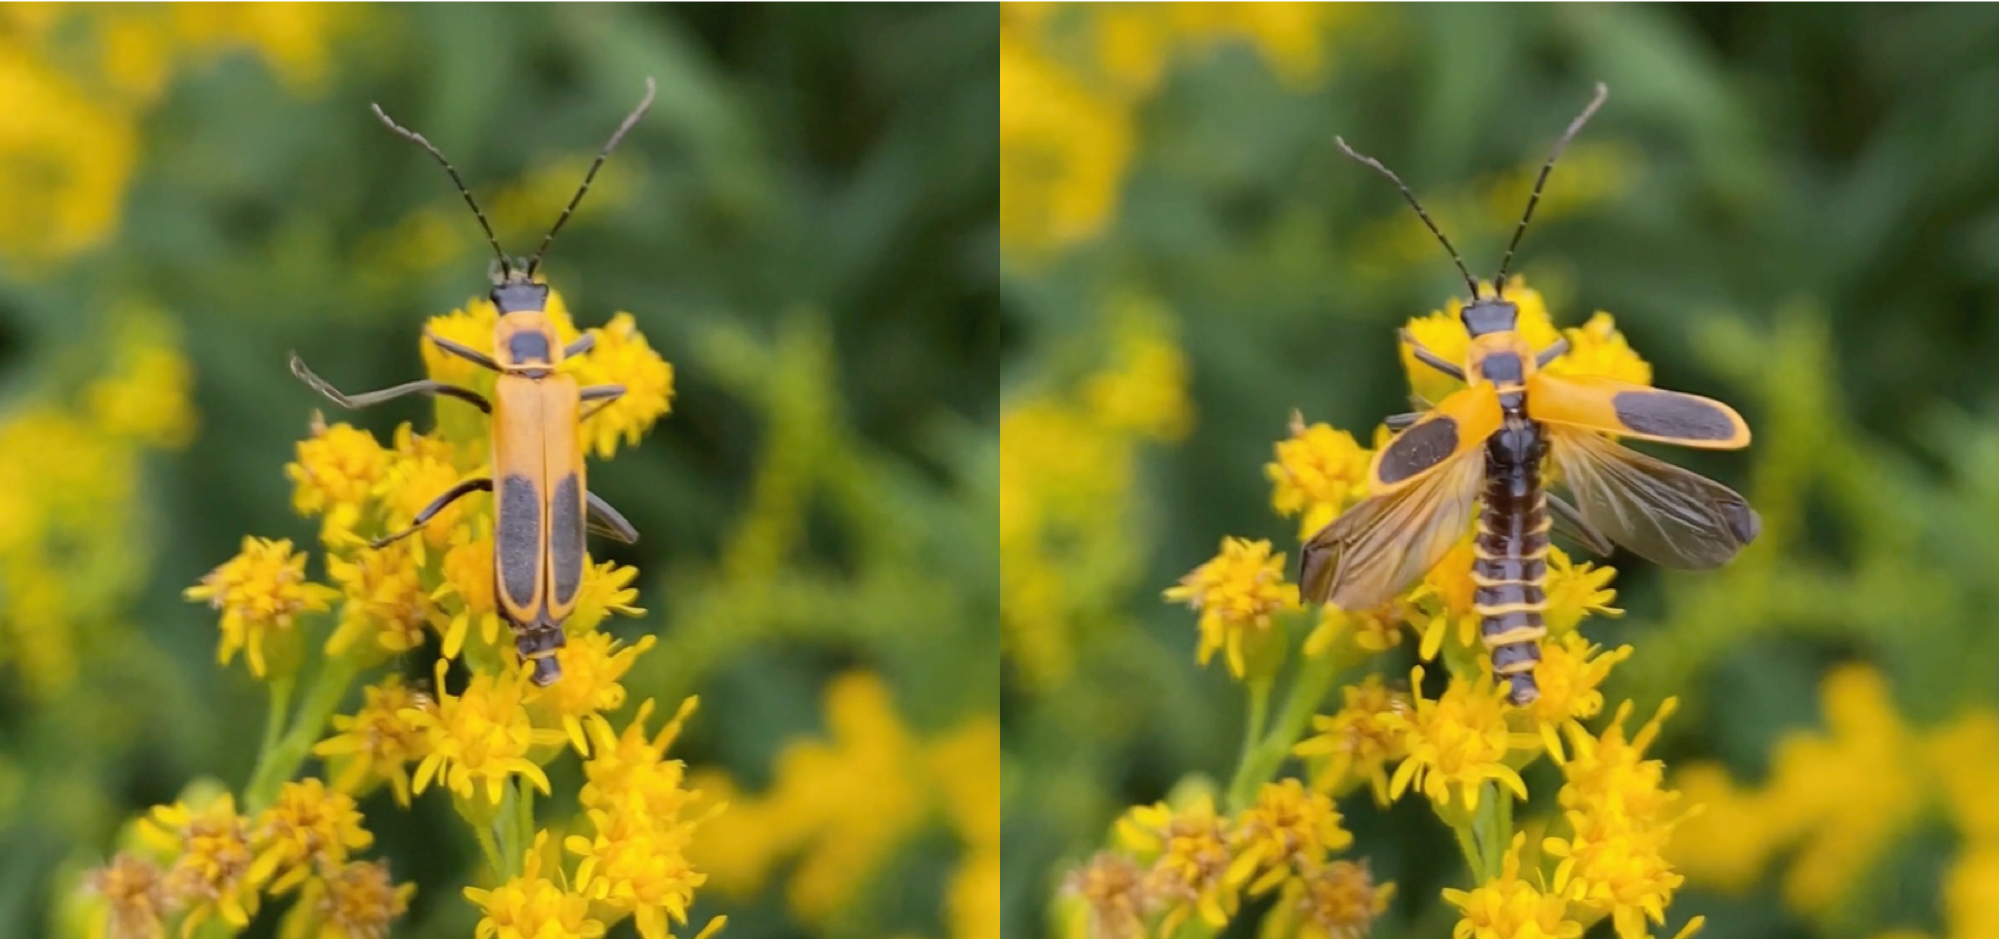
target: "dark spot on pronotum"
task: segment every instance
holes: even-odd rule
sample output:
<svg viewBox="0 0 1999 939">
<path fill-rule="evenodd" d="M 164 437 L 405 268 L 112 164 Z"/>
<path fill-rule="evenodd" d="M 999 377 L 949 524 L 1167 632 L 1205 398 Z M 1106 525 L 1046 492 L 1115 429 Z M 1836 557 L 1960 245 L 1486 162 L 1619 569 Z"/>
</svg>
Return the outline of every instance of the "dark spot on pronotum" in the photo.
<svg viewBox="0 0 1999 939">
<path fill-rule="evenodd" d="M 1457 421 L 1448 417 L 1441 417 L 1417 423 L 1390 442 L 1381 462 L 1380 473 L 1383 482 L 1394 483 L 1410 478 L 1434 466 L 1455 452 L 1459 438 Z"/>
<path fill-rule="evenodd" d="M 1613 395 L 1613 406 L 1619 422 L 1636 433 L 1666 438 L 1688 440 L 1727 440 L 1736 436 L 1736 427 L 1725 412 L 1712 403 L 1690 396 L 1654 391 L 1625 391 Z"/>
<path fill-rule="evenodd" d="M 495 536 L 496 569 L 501 587 L 516 606 L 525 606 L 534 600 L 539 574 L 538 562 L 542 551 L 540 532 L 540 512 L 534 484 L 525 476 L 511 475 L 499 480 L 500 495 Z"/>
<path fill-rule="evenodd" d="M 529 331 L 514 334 L 509 338 L 508 347 L 512 361 L 523 364 L 548 363 L 550 358 L 550 349 L 547 337 L 538 332 Z"/>
<path fill-rule="evenodd" d="M 550 533 L 549 544 L 553 592 L 552 605 L 565 606 L 573 600 L 579 587 L 584 559 L 583 497 L 577 476 L 572 473 L 561 478 L 554 487 L 550 507 Z"/>
<path fill-rule="evenodd" d="M 1523 365 L 1519 356 L 1511 353 L 1499 353 L 1488 356 L 1481 362 L 1480 371 L 1490 381 L 1496 383 L 1517 383 L 1523 380 Z"/>
</svg>

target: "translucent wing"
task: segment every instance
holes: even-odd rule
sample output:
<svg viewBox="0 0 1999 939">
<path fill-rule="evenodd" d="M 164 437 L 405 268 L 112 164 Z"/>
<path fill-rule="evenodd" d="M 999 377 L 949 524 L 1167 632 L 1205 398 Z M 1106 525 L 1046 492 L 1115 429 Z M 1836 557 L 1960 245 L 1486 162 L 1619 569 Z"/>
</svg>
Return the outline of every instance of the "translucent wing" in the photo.
<svg viewBox="0 0 1999 939">
<path fill-rule="evenodd" d="M 1485 465 L 1482 449 L 1463 452 L 1404 488 L 1360 502 L 1316 534 L 1301 550 L 1301 593 L 1304 598 L 1354 612 L 1380 606 L 1422 576 L 1468 532 Z"/>
<path fill-rule="evenodd" d="M 1553 458 L 1576 500 L 1580 513 L 1590 526 L 1642 557 L 1665 566 L 1686 569 L 1709 569 L 1725 564 L 1758 535 L 1761 520 L 1737 492 L 1697 474 L 1624 447 L 1595 434 L 1550 426 Z"/>
</svg>

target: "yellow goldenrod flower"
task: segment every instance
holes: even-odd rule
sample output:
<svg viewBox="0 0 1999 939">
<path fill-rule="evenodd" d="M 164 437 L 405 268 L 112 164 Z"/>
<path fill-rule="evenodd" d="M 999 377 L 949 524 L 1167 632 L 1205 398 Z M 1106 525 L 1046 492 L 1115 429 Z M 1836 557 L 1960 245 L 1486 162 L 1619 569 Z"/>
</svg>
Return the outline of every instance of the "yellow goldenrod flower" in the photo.
<svg viewBox="0 0 1999 939">
<path fill-rule="evenodd" d="M 182 931 L 187 935 L 202 923 L 216 916 L 238 929 L 246 927 L 258 908 L 260 882 L 252 877 L 256 851 L 252 841 L 250 821 L 236 813 L 233 795 L 223 793 L 198 810 L 182 802 L 156 807 L 139 824 L 140 839 L 173 858 L 164 883 L 170 907 L 187 910 Z"/>
<path fill-rule="evenodd" d="M 493 326 L 497 318 L 496 308 L 488 298 L 475 298 L 449 313 L 429 318 L 425 325 L 425 332 L 486 354 L 492 353 Z M 480 387 L 492 381 L 490 375 L 478 365 L 443 350 L 434 343 L 426 341 L 419 345 L 428 378 L 466 387 Z M 549 301 L 551 308 L 556 304 L 558 295 L 551 290 Z"/>
<path fill-rule="evenodd" d="M 296 511 L 307 517 L 325 515 L 323 540 L 332 545 L 352 534 L 351 530 L 388 472 L 391 456 L 370 434 L 344 423 L 327 426 L 315 418 L 311 436 L 297 444 L 297 461 L 286 465 L 285 474 L 294 484 L 293 504 Z"/>
<path fill-rule="evenodd" d="M 325 643 L 327 656 L 343 655 L 358 645 L 360 660 L 373 664 L 392 654 L 401 654 L 423 646 L 429 627 L 443 625 L 444 619 L 423 587 L 420 565 L 407 539 L 379 549 L 360 552 L 353 561 L 328 556 L 327 567 L 331 579 L 339 585 L 344 598 L 338 626 Z"/>
<path fill-rule="evenodd" d="M 1571 836 L 1547 838 L 1542 845 L 1548 854 L 1561 859 L 1553 879 L 1553 892 L 1597 913 L 1611 916 L 1620 939 L 1646 939 L 1648 922 L 1663 923 L 1665 910 L 1683 880 L 1662 855 L 1676 819 L 1667 815 L 1678 794 L 1662 786 L 1663 763 L 1644 758 L 1644 752 L 1656 738 L 1664 719 L 1674 711 L 1678 702 L 1670 697 L 1644 727 L 1627 742 L 1623 726 L 1632 711 L 1629 701 L 1623 704 L 1600 736 L 1593 737 L 1572 722 L 1568 728 L 1575 753 L 1562 767 L 1566 783 L 1559 795 Z"/>
<path fill-rule="evenodd" d="M 84 888 L 103 900 L 104 908 L 93 916 L 92 935 L 106 939 L 165 939 L 169 899 L 164 872 L 152 861 L 132 853 L 120 852 L 104 867 L 88 871 L 83 878 Z"/>
<path fill-rule="evenodd" d="M 1300 920 L 1296 939 L 1365 939 L 1374 921 L 1385 912 L 1395 893 L 1395 883 L 1375 883 L 1367 861 L 1355 862 L 1340 860 L 1321 866 L 1302 876 L 1296 888 L 1287 887 L 1287 899 L 1296 894 L 1294 902 Z"/>
<path fill-rule="evenodd" d="M 1329 796 L 1309 790 L 1297 779 L 1289 778 L 1261 786 L 1255 803 L 1243 811 L 1230 832 L 1235 856 L 1226 878 L 1237 887 L 1248 882 L 1247 893 L 1255 897 L 1273 889 L 1295 873 L 1300 875 L 1322 864 L 1328 852 L 1342 850 L 1353 843 L 1353 835 L 1341 827 L 1341 815 Z M 1250 882 L 1260 872 L 1262 877 Z"/>
<path fill-rule="evenodd" d="M 1079 912 L 1084 918 L 1080 930 L 1071 934 L 1079 939 L 1141 939 L 1145 932 L 1144 919 L 1150 901 L 1144 891 L 1145 874 L 1139 864 L 1126 854 L 1101 850 L 1084 865 L 1071 871 L 1063 879 L 1062 893 L 1081 900 Z"/>
<path fill-rule="evenodd" d="M 429 697 L 406 687 L 398 675 L 388 675 L 380 684 L 364 688 L 364 704 L 353 716 L 335 715 L 331 722 L 336 733 L 314 746 L 313 753 L 329 760 L 335 789 L 352 794 L 362 794 L 376 782 L 387 780 L 399 805 L 408 806 L 411 797 L 408 765 L 425 757 L 430 750 L 426 728 L 406 715 L 426 711 L 434 705 Z"/>
<path fill-rule="evenodd" d="M 1313 718 L 1314 735 L 1294 746 L 1293 754 L 1306 758 L 1323 757 L 1327 760 L 1314 772 L 1314 790 L 1337 793 L 1365 778 L 1378 805 L 1387 806 L 1391 800 L 1387 764 L 1407 756 L 1403 722 L 1389 719 L 1392 714 L 1406 717 L 1411 707 L 1409 695 L 1389 689 L 1378 675 L 1369 675 L 1359 684 L 1343 688 L 1343 708 L 1332 716 L 1318 715 Z"/>
<path fill-rule="evenodd" d="M 306 555 L 293 553 L 290 541 L 245 537 L 240 554 L 223 564 L 183 593 L 188 600 L 207 600 L 213 608 L 223 610 L 218 662 L 227 665 L 239 649 L 245 649 L 252 673 L 261 678 L 266 674 L 265 643 L 271 633 L 289 636 L 298 613 L 326 611 L 339 591 L 305 580 Z"/>
<path fill-rule="evenodd" d="M 369 862 L 357 861 L 322 869 L 321 874 L 308 881 L 299 901 L 299 907 L 311 911 L 318 924 L 318 930 L 311 939 L 389 939 L 391 922 L 407 912 L 408 903 L 416 888 L 415 883 L 395 884 L 386 860 Z"/>
<path fill-rule="evenodd" d="M 672 366 L 660 357 L 637 330 L 630 313 L 619 312 L 606 325 L 591 331 L 597 336 L 594 347 L 577 361 L 574 373 L 581 384 L 620 384 L 626 392 L 613 402 L 591 412 L 579 431 L 586 449 L 602 459 L 614 455 L 621 440 L 627 445 L 636 444 L 658 419 L 670 412 L 674 376 Z"/>
<path fill-rule="evenodd" d="M 655 706 L 651 699 L 642 702 L 624 732 L 614 734 L 605 720 L 592 721 L 588 727 L 593 745 L 583 767 L 586 780 L 578 799 L 585 808 L 610 810 L 636 804 L 647 813 L 660 818 L 676 818 L 693 800 L 695 793 L 682 786 L 685 774 L 683 763 L 664 757 L 698 706 L 698 698 L 691 697 L 683 701 L 673 718 L 649 739 L 646 724 Z"/>
<path fill-rule="evenodd" d="M 483 522 L 477 532 L 460 531 L 457 542 L 446 552 L 442 564 L 442 582 L 431 598 L 454 610 L 443 628 L 442 654 L 449 659 L 457 658 L 468 635 L 476 633 L 488 647 L 499 641 L 501 621 L 497 608 L 493 548 L 489 522 Z"/>
<path fill-rule="evenodd" d="M 566 632 L 573 637 L 598 627 L 609 614 L 614 612 L 627 617 L 643 616 L 646 610 L 632 605 L 638 595 L 637 589 L 630 586 L 638 574 L 635 568 L 608 561 L 600 563 L 586 563 L 574 610 L 565 625 Z"/>
<path fill-rule="evenodd" d="M 1446 639 L 1452 639 L 1460 649 L 1482 649 L 1478 640 L 1481 618 L 1472 605 L 1476 587 L 1470 576 L 1476 554 L 1468 532 L 1425 576 L 1422 582 L 1407 594 L 1412 625 L 1418 625 L 1421 638 L 1417 655 L 1424 661 L 1435 661 Z"/>
<path fill-rule="evenodd" d="M 1564 330 L 1564 334 L 1570 341 L 1570 350 L 1548 366 L 1553 374 L 1595 376 L 1648 385 L 1652 378 L 1651 367 L 1631 349 L 1625 337 L 1616 329 L 1613 316 L 1600 310 L 1581 326 Z"/>
<path fill-rule="evenodd" d="M 533 849 L 526 854 L 521 874 L 494 889 L 464 888 L 465 896 L 480 907 L 484 914 L 475 928 L 475 939 L 598 939 L 606 932 L 606 924 L 592 917 L 591 902 L 587 897 L 569 891 L 541 875 L 540 868 L 547 831 L 537 832 Z"/>
<path fill-rule="evenodd" d="M 1110 343 L 1112 361 L 1085 380 L 1080 394 L 1090 414 L 1104 429 L 1164 441 L 1183 439 L 1193 423 L 1192 407 L 1187 394 L 1188 376 L 1187 358 L 1174 337 L 1172 312 L 1154 296 L 1125 290 L 1107 301 L 1114 333 Z"/>
<path fill-rule="evenodd" d="M 111 435 L 131 438 L 150 446 L 178 449 L 191 439 L 197 420 L 191 397 L 194 370 L 180 351 L 179 338 L 170 320 L 154 311 L 138 311 L 120 328 L 117 371 L 93 381 L 84 393 L 84 404 L 97 425 Z"/>
<path fill-rule="evenodd" d="M 695 889 L 706 881 L 706 876 L 695 870 L 684 854 L 698 820 L 656 815 L 647 808 L 648 800 L 616 797 L 613 810 L 591 809 L 586 812 L 594 831 L 594 837 L 572 836 L 565 840 L 565 848 L 581 857 L 576 874 L 576 892 L 610 908 L 633 916 L 643 939 L 668 939 L 671 923 L 685 923 Z"/>
<path fill-rule="evenodd" d="M 1240 679 L 1248 671 L 1243 647 L 1250 638 L 1263 638 L 1271 626 L 1275 613 L 1299 607 L 1298 588 L 1284 580 L 1284 554 L 1272 555 L 1269 541 L 1249 539 L 1223 538 L 1220 554 L 1183 577 L 1179 585 L 1164 592 L 1168 601 L 1183 601 L 1200 612 L 1199 625 L 1201 639 L 1197 659 L 1204 666 L 1217 650 L 1225 650 L 1231 672 Z"/>
<path fill-rule="evenodd" d="M 546 713 L 550 718 L 546 723 L 560 723 L 578 754 L 588 754 L 588 747 L 583 728 L 584 721 L 623 706 L 626 691 L 618 681 L 630 668 L 638 656 L 655 645 L 656 637 L 648 634 L 630 646 L 618 649 L 619 642 L 607 633 L 593 632 L 567 642 L 556 654 L 564 677 L 554 685 L 530 691 L 529 705 L 538 715 Z"/>
<path fill-rule="evenodd" d="M 1534 673 L 1541 695 L 1525 708 L 1539 730 L 1543 744 L 1552 758 L 1559 763 L 1565 758 L 1557 731 L 1564 726 L 1580 726 L 1577 722 L 1595 717 L 1603 707 L 1603 696 L 1599 688 L 1615 664 L 1630 657 L 1634 650 L 1628 644 L 1606 654 L 1573 631 L 1542 643 L 1542 658 Z"/>
<path fill-rule="evenodd" d="M 1937 730 L 1925 742 L 1929 767 L 1939 786 L 1945 804 L 1960 833 L 1969 841 L 1999 845 L 1999 801 L 1991 798 L 1991 782 L 1999 776 L 1999 713 L 1980 708 L 1965 713 Z"/>
<path fill-rule="evenodd" d="M 378 489 L 380 500 L 386 510 L 384 530 L 390 532 L 401 531 L 412 524 L 416 516 L 438 497 L 461 482 L 464 476 L 446 455 L 441 456 L 433 452 L 402 456 L 393 461 Z M 408 545 L 418 563 L 425 561 L 425 548 L 442 548 L 450 543 L 460 522 L 476 502 L 476 497 L 457 500 L 432 517 L 419 532 L 397 543 Z"/>
<path fill-rule="evenodd" d="M 1573 631 L 1582 619 L 1589 616 L 1619 617 L 1624 611 L 1611 606 L 1616 600 L 1616 591 L 1607 586 L 1616 574 L 1615 569 L 1586 562 L 1575 564 L 1561 548 L 1550 546 L 1548 560 L 1548 574 L 1545 592 L 1547 605 L 1543 612 L 1544 621 L 1551 635 L 1558 636 Z"/>
<path fill-rule="evenodd" d="M 1561 897 L 1541 890 L 1520 878 L 1520 852 L 1524 843 L 1524 835 L 1517 835 L 1505 857 L 1501 876 L 1467 891 L 1447 888 L 1441 892 L 1445 901 L 1460 909 L 1461 918 L 1452 931 L 1454 939 L 1580 939 L 1584 925 L 1567 917 L 1567 902 Z"/>
<path fill-rule="evenodd" d="M 1352 435 L 1321 422 L 1305 426 L 1301 413 L 1292 412 L 1289 439 L 1275 443 L 1275 460 L 1263 469 L 1273 484 L 1272 507 L 1282 517 L 1300 516 L 1299 540 L 1308 539 L 1364 495 L 1372 453 L 1359 445 Z"/>
<path fill-rule="evenodd" d="M 1490 780 L 1505 785 L 1518 799 L 1529 796 L 1520 775 L 1505 763 L 1510 750 L 1533 747 L 1540 741 L 1531 735 L 1514 735 L 1507 731 L 1505 694 L 1485 675 L 1474 681 L 1453 675 L 1445 692 L 1433 702 L 1420 694 L 1423 669 L 1419 666 L 1411 670 L 1412 708 L 1409 712 L 1392 712 L 1382 718 L 1402 730 L 1407 755 L 1390 780 L 1390 798 L 1398 798 L 1411 787 L 1422 791 L 1442 812 L 1461 808 L 1466 814 L 1476 810 L 1484 782 Z"/>
<path fill-rule="evenodd" d="M 564 743 L 562 731 L 534 728 L 523 704 L 525 676 L 519 669 L 500 676 L 475 673 L 462 693 L 454 696 L 444 691 L 448 663 L 440 660 L 436 667 L 437 698 L 434 707 L 405 709 L 400 715 L 425 731 L 427 750 L 415 772 L 412 791 L 422 793 L 435 778 L 461 798 L 469 800 L 482 795 L 489 804 L 499 805 L 506 782 L 515 775 L 523 776 L 545 794 L 550 791 L 550 782 L 540 766 L 528 757 L 534 749 Z"/>
<path fill-rule="evenodd" d="M 1142 858 L 1152 858 L 1144 890 L 1165 912 L 1158 934 L 1168 937 L 1192 915 L 1215 929 L 1226 925 L 1239 906 L 1238 888 L 1227 877 L 1232 863 L 1230 820 L 1217 814 L 1211 794 L 1202 793 L 1183 809 L 1177 811 L 1165 803 L 1132 808 L 1117 824 L 1119 839 Z"/>
<path fill-rule="evenodd" d="M 284 783 L 274 804 L 260 815 L 255 826 L 256 840 L 264 846 L 253 865 L 248 879 L 256 883 L 269 883 L 267 890 L 274 895 L 284 893 L 304 881 L 315 870 L 335 868 L 346 861 L 349 849 L 363 849 L 373 843 L 373 836 L 362 827 L 363 819 L 350 796 L 327 788 L 321 779 L 309 778 Z"/>
<path fill-rule="evenodd" d="M 1308 658 L 1324 654 L 1344 641 L 1364 657 L 1399 646 L 1403 637 L 1405 611 L 1399 603 L 1390 603 L 1385 608 L 1358 613 L 1350 613 L 1329 605 L 1320 606 L 1320 619 L 1303 644 L 1302 651 Z"/>
</svg>

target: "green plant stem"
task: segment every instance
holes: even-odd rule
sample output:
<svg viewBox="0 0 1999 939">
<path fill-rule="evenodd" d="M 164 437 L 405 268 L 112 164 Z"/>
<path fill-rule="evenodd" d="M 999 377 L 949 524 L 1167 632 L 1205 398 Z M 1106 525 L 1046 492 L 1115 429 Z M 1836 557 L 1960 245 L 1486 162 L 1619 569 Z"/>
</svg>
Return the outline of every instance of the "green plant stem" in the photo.
<svg viewBox="0 0 1999 939">
<path fill-rule="evenodd" d="M 1480 882 L 1499 876 L 1504 866 L 1504 858 L 1512 837 L 1512 793 L 1495 783 L 1486 782 L 1480 794 L 1481 802 L 1471 826 L 1479 851 L 1480 862 L 1474 871 Z"/>
<path fill-rule="evenodd" d="M 261 752 L 255 769 L 244 791 L 245 811 L 253 813 L 270 805 L 282 784 L 293 777 L 310 754 L 311 747 L 318 741 L 332 713 L 343 699 L 360 668 L 350 656 L 329 658 L 321 667 L 303 697 L 287 731 Z"/>
<path fill-rule="evenodd" d="M 514 839 L 519 855 L 518 860 L 523 859 L 532 846 L 535 831 L 533 810 L 534 800 L 533 783 L 524 777 L 516 777 L 515 782 L 516 791 L 515 810 L 511 815 Z M 517 875 L 521 868 L 517 867 L 512 872 Z"/>
<path fill-rule="evenodd" d="M 1245 729 L 1239 763 L 1247 762 L 1252 751 L 1262 739 L 1268 716 L 1269 702 L 1274 680 L 1268 676 L 1249 680 L 1245 685 L 1248 697 Z"/>
<path fill-rule="evenodd" d="M 259 751 L 260 758 L 274 750 L 284 730 L 296 681 L 295 674 L 280 678 L 272 678 L 269 683 L 269 704 L 266 723 Z"/>
<path fill-rule="evenodd" d="M 1474 885 L 1484 882 L 1487 878 L 1484 872 L 1483 858 L 1470 824 L 1451 826 L 1458 845 L 1466 860 Z"/>
<path fill-rule="evenodd" d="M 505 873 L 508 869 L 505 865 L 499 845 L 495 842 L 495 836 L 491 827 L 484 825 L 471 826 L 489 868 L 495 872 L 496 879 L 504 880 L 513 875 Z"/>
<path fill-rule="evenodd" d="M 1293 679 L 1274 724 L 1253 746 L 1248 746 L 1228 789 L 1228 801 L 1232 810 L 1239 811 L 1253 803 L 1259 788 L 1274 777 L 1335 681 L 1340 670 L 1331 653 L 1304 659 Z"/>
</svg>

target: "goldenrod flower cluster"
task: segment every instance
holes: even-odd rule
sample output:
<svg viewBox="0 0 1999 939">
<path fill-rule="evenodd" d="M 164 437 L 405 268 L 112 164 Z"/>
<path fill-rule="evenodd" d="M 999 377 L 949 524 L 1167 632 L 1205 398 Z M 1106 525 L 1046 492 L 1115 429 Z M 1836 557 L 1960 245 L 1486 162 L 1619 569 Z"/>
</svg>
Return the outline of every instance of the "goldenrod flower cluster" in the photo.
<svg viewBox="0 0 1999 939">
<path fill-rule="evenodd" d="M 238 792 L 212 792 L 155 810 L 139 828 L 143 844 L 86 878 L 106 939 L 153 935 L 177 922 L 183 935 L 209 920 L 243 928 L 265 900 L 296 894 L 285 935 L 338 939 L 384 939 L 415 887 L 393 883 L 383 865 L 351 857 L 373 843 L 354 800 L 386 784 L 401 806 L 434 788 L 445 790 L 482 851 L 494 886 L 465 891 L 482 912 L 478 936 L 596 936 L 628 917 L 646 939 L 665 939 L 687 920 L 695 891 L 707 878 L 687 856 L 696 828 L 720 808 L 691 809 L 701 797 L 666 751 L 693 710 L 692 699 L 657 733 L 646 729 L 654 702 L 645 700 L 628 720 L 614 717 L 627 704 L 622 678 L 656 640 L 622 643 L 600 627 L 610 614 L 637 615 L 634 569 L 587 562 L 556 685 L 541 689 L 529 682 L 494 606 L 491 499 L 469 496 L 432 520 L 421 533 L 376 550 L 367 540 L 404 527 L 436 496 L 467 478 L 490 474 L 487 420 L 468 404 L 444 399 L 431 433 L 400 426 L 386 445 L 364 430 L 316 419 L 286 473 L 298 512 L 319 519 L 328 583 L 312 579 L 308 554 L 288 541 L 246 537 L 241 551 L 186 592 L 219 611 L 218 661 L 227 666 L 240 657 L 271 692 L 271 720 L 253 778 Z M 620 383 L 629 393 L 574 428 L 580 445 L 603 457 L 636 440 L 669 410 L 673 373 L 622 313 L 598 330 L 593 353 L 564 362 L 585 383 Z M 583 758 L 579 816 L 543 829 L 533 813 L 534 794 L 552 794 L 549 765 L 572 749 Z M 429 322 L 429 330 L 483 351 L 489 347 L 496 311 L 484 300 Z M 434 356 L 424 344 L 432 378 L 490 392 L 493 377 L 457 359 Z M 444 654 L 420 690 L 388 664 L 434 641 Z M 558 295 L 548 309 L 565 343 L 579 338 Z M 335 713 L 357 686 L 358 709 Z M 321 768 L 295 779 L 313 755 Z"/>
<path fill-rule="evenodd" d="M 1107 226 L 1117 205 L 1125 172 L 1136 148 L 1137 109 L 1157 91 L 1174 59 L 1233 41 L 1248 43 L 1286 82 L 1306 86 L 1324 75 L 1328 31 L 1356 15 L 1349 7 L 1306 3 L 1133 5 L 1106 7 L 1016 2 L 1003 7 L 1001 17 L 1001 221 L 1003 245 L 1011 258 L 1030 261 L 1092 238 Z M 1061 50 L 1085 49 L 1075 62 Z"/>
<path fill-rule="evenodd" d="M 1675 781 L 1704 810 L 1679 824 L 1671 856 L 1690 881 L 1739 894 L 1777 868 L 1785 905 L 1800 917 L 1825 925 L 1844 912 L 1847 899 L 1893 851 L 1897 843 L 1929 819 L 1944 819 L 1959 836 L 1937 897 L 1942 929 L 1936 935 L 1953 939 L 1991 935 L 1999 926 L 1990 898 L 1999 888 L 1999 809 L 1991 796 L 1992 779 L 1999 778 L 1999 711 L 1978 704 L 1932 726 L 1919 726 L 1904 716 L 1884 676 L 1871 666 L 1851 663 L 1828 672 L 1820 687 L 1821 729 L 1788 731 L 1777 741 L 1766 780 L 1759 785 L 1741 784 L 1720 764 L 1705 762 L 1683 766 Z"/>
<path fill-rule="evenodd" d="M 1621 939 L 1644 939 L 1662 925 L 1684 878 L 1671 861 L 1671 837 L 1692 810 L 1666 783 L 1664 766 L 1646 755 L 1673 703 L 1629 735 L 1630 701 L 1622 702 L 1598 731 L 1589 729 L 1605 711 L 1604 683 L 1614 668 L 1641 651 L 1592 645 L 1576 628 L 1591 617 L 1617 615 L 1611 569 L 1551 553 L 1540 700 L 1517 708 L 1493 678 L 1472 607 L 1470 531 L 1461 543 L 1420 581 L 1378 610 L 1303 609 L 1281 553 L 1267 541 L 1233 538 L 1165 595 L 1198 610 L 1197 662 L 1222 652 L 1248 696 L 1250 723 L 1241 763 L 1224 791 L 1190 781 L 1165 803 L 1131 809 L 1118 824 L 1118 845 L 1073 870 L 1063 887 L 1072 935 L 1172 935 L 1185 923 L 1205 924 L 1192 934 L 1212 934 L 1244 914 L 1246 898 L 1277 891 L 1281 901 L 1263 915 L 1262 934 L 1359 937 L 1390 907 L 1394 885 L 1376 883 L 1366 860 L 1336 856 L 1359 847 L 1341 824 L 1337 801 L 1364 788 L 1379 805 L 1419 795 L 1459 844 L 1471 881 L 1436 897 L 1457 913 L 1457 939 L 1573 939 L 1604 919 Z M 1365 496 L 1369 450 L 1347 433 L 1300 418 L 1266 470 L 1278 515 L 1301 518 L 1304 538 Z M 1505 292 L 1520 308 L 1521 331 L 1538 347 L 1566 336 L 1573 349 L 1559 369 L 1646 382 L 1650 371 L 1602 312 L 1580 327 L 1557 331 L 1539 294 L 1516 279 Z M 1413 335 L 1448 359 L 1468 344 L 1454 305 L 1408 323 Z M 1564 780 L 1559 791 L 1534 792 L 1522 770 L 1546 756 Z M 1453 390 L 1433 373 L 1407 360 L 1416 394 L 1435 401 Z M 1420 664 L 1404 673 L 1380 659 L 1407 635 Z M 1295 776 L 1283 771 L 1292 758 L 1303 760 Z M 1332 713 L 1315 713 L 1328 698 L 1338 703 Z"/>
</svg>

